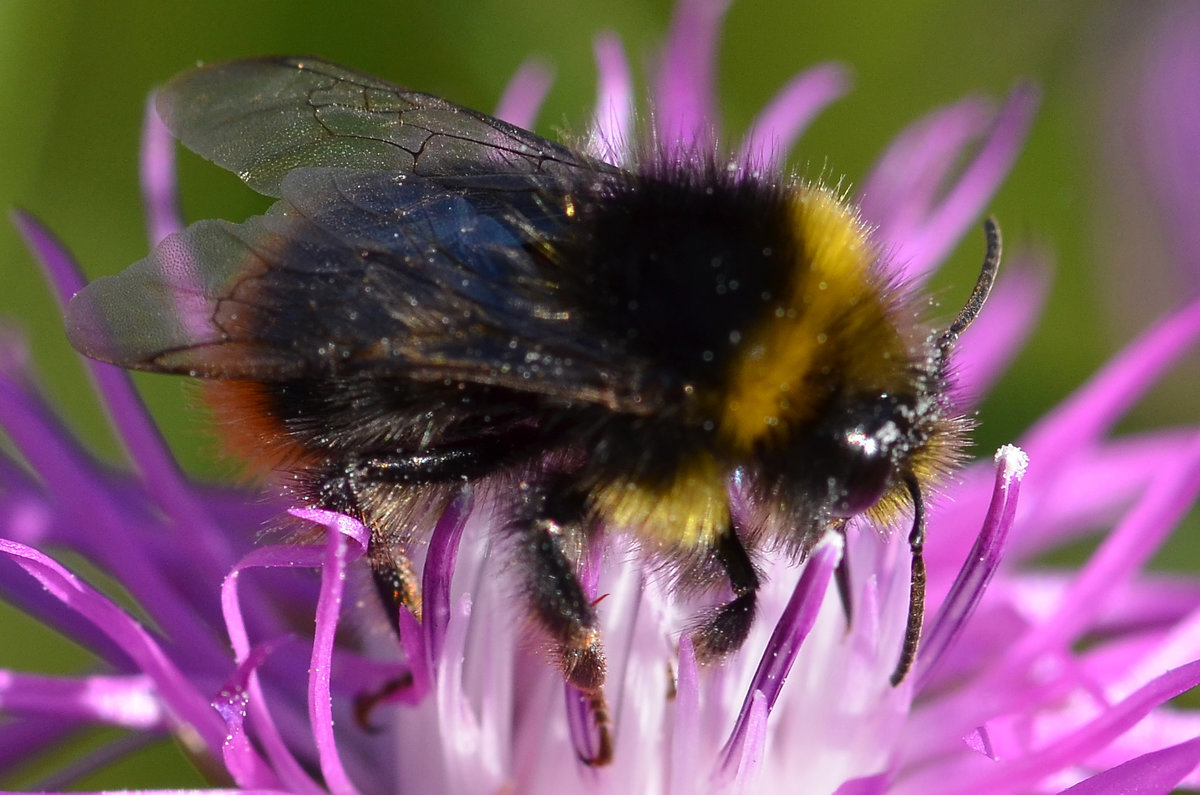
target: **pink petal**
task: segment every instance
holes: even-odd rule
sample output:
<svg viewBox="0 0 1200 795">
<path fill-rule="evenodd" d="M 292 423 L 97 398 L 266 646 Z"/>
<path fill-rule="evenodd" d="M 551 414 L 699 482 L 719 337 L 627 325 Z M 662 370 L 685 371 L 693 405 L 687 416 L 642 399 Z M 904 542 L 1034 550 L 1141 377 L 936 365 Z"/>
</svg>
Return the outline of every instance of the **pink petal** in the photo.
<svg viewBox="0 0 1200 795">
<path fill-rule="evenodd" d="M 1200 334 L 1200 301 L 1193 302 L 1159 321 L 1114 358 L 1085 385 L 1036 424 L 1026 435 L 1021 444 L 1037 467 L 1048 473 L 1071 471 L 1064 463 L 1093 443 L 1187 351 L 1195 344 Z"/>
<path fill-rule="evenodd" d="M 1062 795 L 1136 795 L 1140 793 L 1163 793 L 1171 791 L 1200 764 L 1200 737 L 1165 749 L 1145 754 L 1118 766 L 1104 771 L 1064 791 Z"/>
<path fill-rule="evenodd" d="M 713 70 L 718 33 L 730 0 L 681 0 L 676 6 L 669 31 L 662 48 L 653 91 L 654 123 L 665 152 L 672 156 L 708 149 L 718 121 L 715 111 Z"/>
<path fill-rule="evenodd" d="M 531 59 L 524 62 L 509 82 L 497 106 L 495 116 L 516 126 L 528 129 L 533 127 L 538 113 L 553 81 L 553 75 L 550 69 L 540 61 Z"/>
<path fill-rule="evenodd" d="M 1146 38 L 1155 44 L 1140 87 L 1140 111 L 1128 113 L 1140 125 L 1141 151 L 1147 161 L 1151 177 L 1157 181 L 1159 210 L 1157 217 L 1166 225 L 1174 255 L 1173 262 L 1190 284 L 1193 294 L 1200 286 L 1200 207 L 1195 190 L 1200 177 L 1200 163 L 1196 157 L 1197 143 L 1200 138 L 1200 103 L 1195 96 L 1195 86 L 1200 83 L 1200 50 L 1196 47 L 1200 32 L 1200 14 L 1192 4 L 1169 4 L 1159 11 L 1159 19 Z"/>
<path fill-rule="evenodd" d="M 978 152 L 949 186 L 926 206 L 920 206 L 918 220 L 907 229 L 900 228 L 886 217 L 877 217 L 881 210 L 864 211 L 864 218 L 880 225 L 880 241 L 906 282 L 918 283 L 936 263 L 940 262 L 978 216 L 1004 179 L 1020 151 L 1032 120 L 1037 101 L 1037 94 L 1030 86 L 1015 90 L 1002 109 Z"/>
<path fill-rule="evenodd" d="M 793 77 L 756 117 L 741 145 L 739 161 L 757 165 L 777 164 L 782 162 L 808 126 L 823 109 L 847 92 L 849 85 L 849 76 L 843 67 L 836 65 L 825 65 L 809 69 Z"/>
<path fill-rule="evenodd" d="M 755 793 L 761 776 L 767 741 L 767 722 L 769 710 L 766 696 L 757 690 L 750 694 L 743 712 L 745 719 L 739 718 L 741 729 L 737 736 L 737 745 L 729 743 L 723 753 L 724 761 L 720 769 L 729 779 L 729 790 L 734 793 Z"/>
<path fill-rule="evenodd" d="M 973 790 L 998 795 L 1028 791 L 1032 786 L 1046 777 L 1088 758 L 1134 726 L 1153 710 L 1168 700 L 1200 684 L 1200 660 L 1162 675 L 1126 699 L 1100 711 L 1093 720 L 1034 751 L 999 762 L 967 757 L 930 768 L 928 772 L 913 774 L 898 785 L 895 792 L 928 795 L 937 795 L 961 792 L 961 782 L 970 781 Z"/>
<path fill-rule="evenodd" d="M 670 765 L 672 770 L 670 795 L 692 795 L 701 778 L 696 773 L 702 768 L 699 756 L 701 735 L 699 673 L 693 647 L 689 637 L 685 633 L 679 643 L 679 655 L 677 665 L 676 690 Z"/>
<path fill-rule="evenodd" d="M 168 235 L 182 230 L 184 225 L 180 208 L 175 165 L 175 144 L 172 136 L 155 109 L 155 94 L 150 94 L 144 111 L 140 152 L 140 169 L 141 185 L 150 245 L 155 246 Z"/>
<path fill-rule="evenodd" d="M 627 163 L 633 138 L 632 122 L 635 104 L 632 75 L 619 38 L 614 35 L 608 34 L 596 37 L 594 51 L 598 74 L 597 97 L 592 119 L 591 130 L 586 151 L 594 157 L 619 165 Z"/>
</svg>

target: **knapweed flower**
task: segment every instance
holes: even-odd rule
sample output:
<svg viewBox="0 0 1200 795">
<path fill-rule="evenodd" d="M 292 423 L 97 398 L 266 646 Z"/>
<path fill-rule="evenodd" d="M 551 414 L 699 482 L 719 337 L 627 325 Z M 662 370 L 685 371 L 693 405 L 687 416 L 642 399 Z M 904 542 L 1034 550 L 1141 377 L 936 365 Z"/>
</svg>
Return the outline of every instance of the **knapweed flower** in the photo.
<svg viewBox="0 0 1200 795">
<path fill-rule="evenodd" d="M 78 447 L 40 398 L 18 344 L 6 340 L 0 358 L 0 418 L 21 460 L 0 459 L 3 598 L 94 652 L 97 669 L 81 677 L 5 671 L 0 679 L 0 770 L 10 770 L 86 725 L 122 727 L 132 738 L 173 736 L 216 786 L 294 792 L 658 792 L 892 792 L 1161 791 L 1200 784 L 1200 715 L 1167 703 L 1200 681 L 1200 580 L 1145 573 L 1144 564 L 1192 504 L 1200 487 L 1200 427 L 1110 438 L 1112 424 L 1200 336 L 1200 302 L 1167 316 L 992 463 L 971 465 L 928 506 L 928 628 L 915 670 L 896 688 L 889 683 L 908 613 L 907 527 L 888 534 L 856 524 L 819 542 L 804 563 L 763 559 L 762 613 L 743 649 L 721 666 L 698 667 L 664 581 L 637 565 L 625 539 L 613 533 L 584 564 L 586 583 L 598 596 L 609 656 L 608 697 L 614 728 L 613 764 L 588 768 L 595 740 L 587 706 L 518 631 L 521 617 L 487 506 L 464 491 L 442 515 L 423 554 L 423 621 L 401 612 L 401 644 L 352 620 L 367 531 L 351 517 L 306 508 L 290 512 L 327 530 L 318 544 L 256 545 L 257 530 L 278 509 L 246 493 L 198 487 L 181 476 L 121 372 L 94 363 L 91 370 L 134 467 L 133 476 L 109 472 Z M 976 220 L 1015 157 L 1034 108 L 1030 90 L 1018 89 L 1000 108 L 970 99 L 936 112 L 904 131 L 864 181 L 857 200 L 895 268 L 897 284 L 918 285 Z M 682 1 L 658 65 L 651 106 L 656 137 L 667 146 L 703 146 L 719 134 L 710 73 L 724 2 Z M 962 406 L 986 390 L 1028 330 L 1043 288 L 1034 263 L 1009 263 L 986 312 L 964 337 L 956 359 Z M 813 115 L 845 90 L 842 71 L 823 66 L 798 75 L 765 110 L 740 146 L 746 160 L 767 164 L 785 154 Z M 588 147 L 596 155 L 622 162 L 634 137 L 631 80 L 618 42 L 604 37 L 596 45 L 601 85 Z M 145 143 L 144 179 L 154 240 L 177 229 L 170 147 L 151 113 Z M 82 285 L 70 257 L 29 217 L 17 221 L 64 300 Z M 500 111 L 518 125 L 529 121 L 548 82 L 533 68 L 516 79 Z M 1110 527 L 1091 558 L 1078 569 L 1051 570 L 1033 565 L 1047 550 Z M 849 625 L 832 583 L 841 560 L 848 562 Z M 103 577 L 117 588 L 99 589 L 73 568 Z M 39 787 L 65 786 L 74 767 Z"/>
</svg>

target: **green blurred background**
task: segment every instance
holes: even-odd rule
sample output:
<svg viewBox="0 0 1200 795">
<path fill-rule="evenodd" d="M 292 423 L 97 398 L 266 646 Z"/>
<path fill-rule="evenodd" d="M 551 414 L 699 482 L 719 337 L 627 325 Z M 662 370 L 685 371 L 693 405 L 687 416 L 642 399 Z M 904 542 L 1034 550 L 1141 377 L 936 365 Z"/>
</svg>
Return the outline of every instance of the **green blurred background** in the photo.
<svg viewBox="0 0 1200 795">
<path fill-rule="evenodd" d="M 1022 78 L 1040 84 L 1044 100 L 1027 148 L 991 208 L 1003 223 L 1010 252 L 1027 245 L 1048 254 L 1054 289 L 1026 354 L 982 407 L 978 449 L 988 451 L 1009 440 L 1068 392 L 1180 294 L 1185 282 L 1172 271 L 1136 160 L 1113 159 L 1113 152 L 1134 152 L 1127 124 L 1144 55 L 1155 47 L 1145 33 L 1153 4 L 1030 0 L 928 0 L 845 9 L 845 4 L 741 0 L 729 12 L 719 63 L 720 100 L 728 129 L 738 133 L 776 89 L 798 69 L 829 59 L 850 65 L 855 79 L 853 93 L 824 114 L 802 142 L 793 162 L 808 173 L 844 174 L 857 184 L 894 133 L 929 110 L 973 92 L 1000 97 Z M 317 3 L 253 0 L 169 5 L 148 0 L 102 3 L 60 0 L 0 0 L 0 204 L 30 209 L 66 241 L 91 276 L 112 273 L 146 254 L 137 182 L 137 147 L 146 91 L 194 62 L 260 54 L 316 54 L 478 108 L 491 111 L 511 73 L 530 55 L 552 67 L 557 79 L 536 127 L 545 134 L 584 127 L 594 94 L 593 35 L 604 30 L 619 32 L 641 81 L 670 16 L 668 0 L 616 0 L 587 4 L 549 0 Z M 11 229 L 0 225 L 0 317 L 27 335 L 48 393 L 86 441 L 106 459 L 116 455 L 37 269 Z M 221 477 L 205 433 L 187 408 L 181 379 L 148 376 L 137 379 L 184 465 L 200 477 Z M 187 218 L 221 217 L 239 220 L 266 206 L 232 176 L 189 155 L 180 158 Z M 7 612 L 0 612 L 0 668 L 77 671 L 87 659 Z M 200 784 L 167 743 L 155 753 L 88 780 L 86 787 Z M 1184 368 L 1138 408 L 1128 427 L 1196 421 L 1195 371 Z M 958 249 L 940 280 L 951 308 L 973 281 L 983 241 L 972 233 Z M 1193 565 L 1196 553 L 1173 546 L 1174 565 Z"/>
</svg>

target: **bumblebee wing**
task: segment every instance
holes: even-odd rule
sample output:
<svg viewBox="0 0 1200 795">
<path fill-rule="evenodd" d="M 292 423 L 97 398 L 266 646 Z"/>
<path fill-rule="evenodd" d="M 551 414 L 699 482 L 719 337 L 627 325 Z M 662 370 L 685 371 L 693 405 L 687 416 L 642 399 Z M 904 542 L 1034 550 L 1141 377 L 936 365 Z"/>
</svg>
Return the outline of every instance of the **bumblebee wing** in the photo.
<svg viewBox="0 0 1200 795">
<path fill-rule="evenodd" d="M 544 175 L 459 176 L 430 179 L 412 175 L 332 169 L 298 169 L 281 182 L 283 197 L 268 213 L 241 224 L 204 220 L 165 240 L 151 255 L 117 275 L 96 280 L 73 298 L 67 315 L 71 342 L 84 354 L 128 367 L 209 377 L 278 380 L 362 373 L 430 382 L 489 384 L 643 414 L 659 403 L 647 379 L 653 369 L 616 349 L 618 343 L 590 332 L 564 296 L 580 288 L 578 269 L 555 259 L 570 224 L 562 183 Z"/>
<path fill-rule="evenodd" d="M 560 145 L 509 124 L 430 95 L 412 91 L 356 71 L 312 58 L 278 58 L 235 61 L 204 66 L 184 73 L 168 82 L 158 93 L 156 109 L 174 135 L 187 147 L 240 176 L 249 186 L 266 195 L 279 196 L 285 175 L 299 167 L 332 167 L 429 175 L 513 173 L 562 173 L 581 168 L 594 169 L 599 165 Z"/>
</svg>

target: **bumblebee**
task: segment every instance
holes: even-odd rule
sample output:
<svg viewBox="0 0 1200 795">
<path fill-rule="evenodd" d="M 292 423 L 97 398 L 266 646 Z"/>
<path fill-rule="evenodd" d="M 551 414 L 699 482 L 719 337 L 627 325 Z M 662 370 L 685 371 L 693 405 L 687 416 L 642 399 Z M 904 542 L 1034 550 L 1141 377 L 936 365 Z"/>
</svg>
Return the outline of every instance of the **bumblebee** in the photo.
<svg viewBox="0 0 1200 795">
<path fill-rule="evenodd" d="M 420 596 L 408 555 L 464 484 L 486 490 L 498 504 L 531 616 L 544 633 L 565 679 L 590 697 L 605 738 L 605 660 L 596 609 L 577 576 L 582 552 L 600 532 L 627 531 L 689 589 L 716 593 L 717 606 L 698 616 L 689 633 L 700 660 L 716 660 L 740 647 L 753 623 L 759 579 L 751 553 L 774 551 L 800 561 L 823 535 L 861 514 L 881 524 L 911 513 L 912 580 L 908 628 L 892 682 L 901 681 L 914 659 L 923 611 L 924 498 L 958 456 L 968 424 L 948 402 L 950 349 L 984 303 L 999 264 L 999 231 L 988 222 L 988 252 L 971 297 L 947 329 L 930 329 L 911 295 L 898 287 L 857 211 L 832 190 L 700 151 L 673 153 L 649 143 L 639 165 L 625 170 L 480 113 L 321 60 L 282 57 L 203 66 L 172 79 L 158 94 L 157 111 L 182 143 L 278 201 L 264 214 L 239 224 L 205 219 L 166 239 L 145 259 L 85 287 L 71 302 L 67 318 L 69 340 L 83 354 L 125 367 L 208 379 L 207 395 L 241 455 L 303 503 L 354 515 L 372 530 L 368 558 L 385 605 L 420 612 Z M 746 495 L 731 508 L 731 484 L 736 478 Z M 595 763 L 612 752 L 605 740 Z"/>
</svg>

